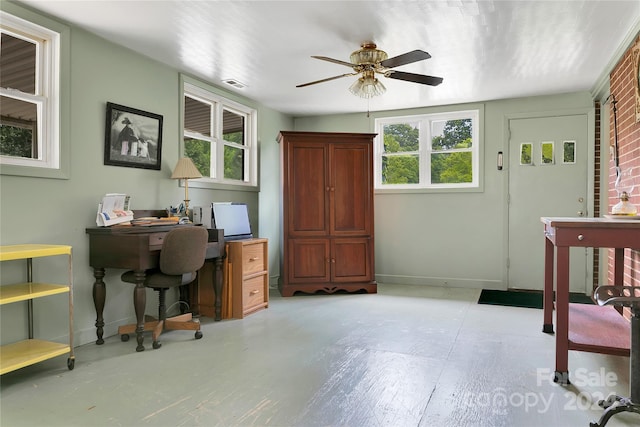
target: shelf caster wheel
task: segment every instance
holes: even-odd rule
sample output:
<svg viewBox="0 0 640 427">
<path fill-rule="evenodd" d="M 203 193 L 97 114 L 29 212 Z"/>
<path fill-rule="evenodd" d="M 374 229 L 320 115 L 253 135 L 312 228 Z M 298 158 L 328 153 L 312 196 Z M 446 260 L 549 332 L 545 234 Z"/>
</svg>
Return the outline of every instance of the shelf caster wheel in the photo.
<svg viewBox="0 0 640 427">
<path fill-rule="evenodd" d="M 195 334 L 195 339 L 197 340 L 202 338 L 203 336 L 202 332 L 200 331 L 196 331 Z"/>
<path fill-rule="evenodd" d="M 67 362 L 67 366 L 69 370 L 73 370 L 75 365 L 75 358 L 68 358 Z"/>
<path fill-rule="evenodd" d="M 153 349 L 159 349 L 162 345 L 161 343 L 157 341 L 153 341 L 152 345 Z"/>
<path fill-rule="evenodd" d="M 122 342 L 126 342 L 129 341 L 129 334 L 122 334 L 120 337 Z"/>
</svg>

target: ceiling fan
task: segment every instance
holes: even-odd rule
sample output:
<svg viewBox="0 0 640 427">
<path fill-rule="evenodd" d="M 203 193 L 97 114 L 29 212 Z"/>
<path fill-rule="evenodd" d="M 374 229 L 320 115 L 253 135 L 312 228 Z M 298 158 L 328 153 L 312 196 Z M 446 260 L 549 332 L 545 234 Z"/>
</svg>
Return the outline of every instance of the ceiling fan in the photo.
<svg viewBox="0 0 640 427">
<path fill-rule="evenodd" d="M 348 89 L 355 95 L 365 98 L 370 98 L 384 93 L 386 89 L 382 83 L 375 77 L 376 73 L 381 74 L 388 78 L 418 83 L 433 86 L 441 84 L 444 78 L 392 70 L 392 68 L 431 58 L 430 54 L 421 50 L 416 50 L 389 58 L 386 52 L 378 49 L 374 42 L 364 42 L 360 49 L 353 52 L 350 57 L 350 62 L 343 61 L 323 56 L 311 56 L 314 58 L 351 67 L 355 72 L 340 75 L 298 85 L 295 87 L 304 87 L 349 76 L 363 75 Z"/>
</svg>

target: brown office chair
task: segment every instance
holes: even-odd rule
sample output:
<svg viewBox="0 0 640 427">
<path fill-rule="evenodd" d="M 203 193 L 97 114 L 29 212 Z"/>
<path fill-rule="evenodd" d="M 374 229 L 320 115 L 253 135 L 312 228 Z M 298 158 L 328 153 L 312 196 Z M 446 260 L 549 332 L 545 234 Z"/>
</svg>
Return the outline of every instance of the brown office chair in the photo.
<svg viewBox="0 0 640 427">
<path fill-rule="evenodd" d="M 204 263 L 208 237 L 207 231 L 204 227 L 192 226 L 185 227 L 178 227 L 170 231 L 164 238 L 159 261 L 159 269 L 146 270 L 145 286 L 153 289 L 159 292 L 159 308 L 157 320 L 145 321 L 144 330 L 152 330 L 153 349 L 161 348 L 158 339 L 163 330 L 195 330 L 195 339 L 202 338 L 199 320 L 193 319 L 191 313 L 186 313 L 166 319 L 165 293 L 168 289 L 185 285 L 194 281 L 198 271 Z M 118 331 L 123 341 L 127 341 L 130 334 L 135 332 L 137 324 L 120 326 Z M 120 277 L 123 281 L 136 284 L 136 279 L 134 271 L 127 271 Z"/>
</svg>

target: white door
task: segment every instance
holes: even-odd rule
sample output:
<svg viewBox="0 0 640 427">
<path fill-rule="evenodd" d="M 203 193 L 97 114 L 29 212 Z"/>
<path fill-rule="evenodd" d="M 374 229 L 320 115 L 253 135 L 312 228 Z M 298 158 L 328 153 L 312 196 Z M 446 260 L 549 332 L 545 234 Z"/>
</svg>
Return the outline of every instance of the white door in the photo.
<svg viewBox="0 0 640 427">
<path fill-rule="evenodd" d="M 539 217 L 574 217 L 587 216 L 588 160 L 588 121 L 586 113 L 568 116 L 513 119 L 509 120 L 510 137 L 508 166 L 509 180 L 508 222 L 508 288 L 513 289 L 542 290 L 544 278 L 544 244 L 543 227 Z M 583 248 L 571 248 L 570 291 L 585 293 L 591 286 L 587 287 L 587 250 Z"/>
</svg>

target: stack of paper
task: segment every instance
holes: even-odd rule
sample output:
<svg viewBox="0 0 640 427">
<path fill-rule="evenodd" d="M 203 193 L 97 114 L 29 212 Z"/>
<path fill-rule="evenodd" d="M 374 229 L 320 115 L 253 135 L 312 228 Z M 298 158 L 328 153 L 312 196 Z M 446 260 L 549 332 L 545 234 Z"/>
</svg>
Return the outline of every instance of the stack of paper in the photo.
<svg viewBox="0 0 640 427">
<path fill-rule="evenodd" d="M 129 206 L 130 196 L 118 193 L 109 193 L 104 196 L 101 203 L 99 204 L 96 222 L 98 226 L 109 226 L 126 222 L 133 220 L 134 216 Z"/>
</svg>

